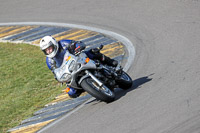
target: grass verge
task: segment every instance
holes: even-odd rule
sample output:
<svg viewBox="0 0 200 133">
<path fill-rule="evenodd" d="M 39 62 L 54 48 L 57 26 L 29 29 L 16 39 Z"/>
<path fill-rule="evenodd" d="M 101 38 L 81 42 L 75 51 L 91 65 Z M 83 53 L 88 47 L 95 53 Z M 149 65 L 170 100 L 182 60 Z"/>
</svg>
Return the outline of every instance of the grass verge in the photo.
<svg viewBox="0 0 200 133">
<path fill-rule="evenodd" d="M 33 112 L 41 108 L 46 104 L 54 99 L 56 95 L 60 94 L 62 89 L 59 83 L 55 80 L 53 75 L 48 69 L 45 62 L 45 58 L 44 54 L 40 51 L 39 47 L 34 46 L 25 44 L 0 43 L 0 106 L 0 132 L 6 132 L 10 128 L 15 127 L 13 126 L 19 125 L 20 121 L 21 121 L 31 116 Z"/>
</svg>

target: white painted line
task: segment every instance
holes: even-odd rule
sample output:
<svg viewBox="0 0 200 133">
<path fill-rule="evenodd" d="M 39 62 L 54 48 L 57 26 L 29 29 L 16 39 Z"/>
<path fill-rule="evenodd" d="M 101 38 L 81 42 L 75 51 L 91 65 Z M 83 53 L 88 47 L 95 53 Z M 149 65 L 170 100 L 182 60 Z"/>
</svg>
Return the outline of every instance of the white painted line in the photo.
<svg viewBox="0 0 200 133">
<path fill-rule="evenodd" d="M 95 100 L 95 98 L 93 97 L 91 98 L 76 108 L 74 109 L 70 112 L 58 119 L 52 122 L 37 132 L 38 133 L 42 133 L 44 131 L 57 123 L 58 123 L 63 120 L 65 119 L 77 111 L 83 107 L 84 107 L 85 104 L 93 100 Z"/>
</svg>

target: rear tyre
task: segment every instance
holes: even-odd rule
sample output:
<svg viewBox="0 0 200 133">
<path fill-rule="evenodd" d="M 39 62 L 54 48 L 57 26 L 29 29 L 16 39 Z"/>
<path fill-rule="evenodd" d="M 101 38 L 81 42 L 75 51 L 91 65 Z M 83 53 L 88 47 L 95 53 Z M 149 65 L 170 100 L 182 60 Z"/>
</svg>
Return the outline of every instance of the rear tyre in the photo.
<svg viewBox="0 0 200 133">
<path fill-rule="evenodd" d="M 98 99 L 99 100 L 103 101 L 108 103 L 114 101 L 115 99 L 115 95 L 113 91 L 108 88 L 108 87 L 104 85 L 101 87 L 91 78 L 87 78 L 85 79 L 81 82 L 81 84 L 82 88 L 86 91 L 91 95 Z"/>
<path fill-rule="evenodd" d="M 125 90 L 130 88 L 132 85 L 132 79 L 127 73 L 123 71 L 121 75 L 117 81 L 117 83 L 119 86 L 121 88 Z"/>
</svg>

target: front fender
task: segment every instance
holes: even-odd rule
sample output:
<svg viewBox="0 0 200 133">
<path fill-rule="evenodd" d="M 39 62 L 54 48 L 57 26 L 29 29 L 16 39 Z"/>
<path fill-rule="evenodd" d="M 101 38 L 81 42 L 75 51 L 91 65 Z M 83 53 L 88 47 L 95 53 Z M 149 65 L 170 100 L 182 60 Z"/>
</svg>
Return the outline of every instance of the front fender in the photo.
<svg viewBox="0 0 200 133">
<path fill-rule="evenodd" d="M 86 78 L 91 77 L 87 74 L 82 77 L 81 78 L 78 82 L 79 86 L 80 85 L 82 81 Z"/>
</svg>

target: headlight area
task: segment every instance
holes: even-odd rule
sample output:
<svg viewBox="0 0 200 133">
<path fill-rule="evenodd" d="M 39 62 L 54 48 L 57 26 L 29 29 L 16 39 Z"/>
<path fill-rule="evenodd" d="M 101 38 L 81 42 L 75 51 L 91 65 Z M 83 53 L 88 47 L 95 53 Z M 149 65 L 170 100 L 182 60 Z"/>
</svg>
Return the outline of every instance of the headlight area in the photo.
<svg viewBox="0 0 200 133">
<path fill-rule="evenodd" d="M 71 75 L 66 73 L 62 75 L 61 79 L 66 82 L 70 82 L 71 80 Z"/>
</svg>

